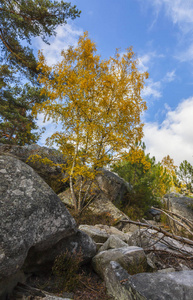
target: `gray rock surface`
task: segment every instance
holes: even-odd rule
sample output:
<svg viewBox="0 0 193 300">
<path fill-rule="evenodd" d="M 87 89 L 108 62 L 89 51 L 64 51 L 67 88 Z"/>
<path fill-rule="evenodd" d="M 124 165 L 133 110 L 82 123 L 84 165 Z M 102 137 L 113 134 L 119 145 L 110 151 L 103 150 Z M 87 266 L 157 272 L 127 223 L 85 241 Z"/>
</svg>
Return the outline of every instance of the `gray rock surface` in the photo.
<svg viewBox="0 0 193 300">
<path fill-rule="evenodd" d="M 107 199 L 108 199 L 112 202 L 116 203 L 116 204 L 120 203 L 124 195 L 128 190 L 130 185 L 116 174 L 108 170 L 104 169 L 100 169 L 100 173 L 96 176 L 96 182 L 102 192 L 103 192 Z"/>
<path fill-rule="evenodd" d="M 95 224 L 97 225 L 80 225 L 79 228 L 81 230 L 88 234 L 96 243 L 103 243 L 112 235 L 116 236 L 123 241 L 126 242 L 129 240 L 130 236 L 130 234 L 122 232 L 115 227 L 113 226 L 104 225 L 100 224 Z"/>
<path fill-rule="evenodd" d="M 168 251 L 172 253 L 180 253 L 175 250 L 177 249 L 175 248 L 180 249 L 181 253 L 188 253 L 193 254 L 193 247 L 186 244 L 180 242 L 172 238 L 165 236 L 164 235 L 164 234 L 151 229 L 143 229 L 133 232 L 128 241 L 128 245 L 133 246 L 137 246 L 139 247 L 151 249 Z"/>
<path fill-rule="evenodd" d="M 131 233 L 125 233 L 116 228 L 117 227 L 105 225 L 100 224 L 96 224 L 95 227 L 96 228 L 100 229 L 103 232 L 105 232 L 110 235 L 115 235 L 121 239 L 122 240 L 126 242 L 128 241 L 131 235 Z"/>
<path fill-rule="evenodd" d="M 105 269 L 109 264 L 112 260 L 117 262 L 130 273 L 135 273 L 140 271 L 138 270 L 145 271 L 147 270 L 147 262 L 145 254 L 142 248 L 138 247 L 126 247 L 118 248 L 100 252 L 92 259 L 92 264 L 94 268 L 94 269 L 101 278 L 104 278 L 105 270 Z"/>
<path fill-rule="evenodd" d="M 99 252 L 104 251 L 110 249 L 114 249 L 123 247 L 127 247 L 128 245 L 121 239 L 117 236 L 115 235 L 111 235 L 105 243 L 100 247 Z"/>
<path fill-rule="evenodd" d="M 185 271 L 166 273 L 165 274 L 159 273 L 142 273 L 131 276 L 116 262 L 111 262 L 108 266 L 105 271 L 105 281 L 108 293 L 112 295 L 115 300 L 181 300 L 193 300 L 193 270 L 189 271 Z"/>
<path fill-rule="evenodd" d="M 29 251 L 36 253 L 44 250 L 53 246 L 60 240 L 66 237 L 73 235 L 77 232 L 76 224 L 64 205 L 53 191 L 37 173 L 30 167 L 14 157 L 4 155 L 0 157 L 0 281 L 17 272 L 24 264 L 27 259 Z"/>
<path fill-rule="evenodd" d="M 27 159 L 32 155 L 39 155 L 43 158 L 47 158 L 48 159 L 55 164 L 64 164 L 65 162 L 64 156 L 59 151 L 45 147 L 42 147 L 36 144 L 28 145 L 27 146 L 9 145 L 0 144 L 0 155 L 7 155 L 15 157 L 21 160 L 26 163 L 34 169 L 46 182 L 57 194 L 69 186 L 61 181 L 65 175 L 61 172 L 61 167 L 47 164 L 40 162 L 36 161 L 34 162 Z"/>
<path fill-rule="evenodd" d="M 193 222 L 193 198 L 187 197 L 180 194 L 175 193 L 172 193 L 165 195 L 164 200 L 165 204 L 166 202 L 167 207 L 171 212 L 176 213 L 184 217 Z"/>
<path fill-rule="evenodd" d="M 96 178 L 95 187 L 92 192 L 98 195 L 96 199 L 90 204 L 87 210 L 92 212 L 93 214 L 98 215 L 105 213 L 109 214 L 116 221 L 125 217 L 124 213 L 119 210 L 112 202 L 119 203 L 127 190 L 127 185 L 124 180 L 119 177 L 113 173 L 104 169 L 100 174 L 98 174 Z M 70 189 L 69 188 L 64 191 L 58 194 L 58 195 L 63 202 L 70 207 L 73 207 L 73 202 L 72 202 Z"/>
<path fill-rule="evenodd" d="M 105 231 L 103 229 L 103 231 L 96 227 L 92 225 L 81 225 L 80 224 L 79 229 L 89 235 L 95 242 L 96 243 L 103 243 L 109 238 L 110 234 L 109 234 Z"/>
</svg>

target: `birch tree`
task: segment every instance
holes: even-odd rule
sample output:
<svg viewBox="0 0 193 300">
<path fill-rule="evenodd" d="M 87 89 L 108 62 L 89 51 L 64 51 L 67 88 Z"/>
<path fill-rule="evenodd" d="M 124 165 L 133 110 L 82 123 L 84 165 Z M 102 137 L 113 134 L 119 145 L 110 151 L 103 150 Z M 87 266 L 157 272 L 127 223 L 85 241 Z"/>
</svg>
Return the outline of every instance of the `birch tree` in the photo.
<svg viewBox="0 0 193 300">
<path fill-rule="evenodd" d="M 75 210 L 80 211 L 84 205 L 91 187 L 93 181 L 100 168 L 111 163 L 114 159 L 118 159 L 123 156 L 127 155 L 128 149 L 138 141 L 140 141 L 143 135 L 143 125 L 141 121 L 141 115 L 146 109 L 146 103 L 141 96 L 141 92 L 144 86 L 144 82 L 148 75 L 147 73 L 140 73 L 137 68 L 137 60 L 131 47 L 127 49 L 122 56 L 117 49 L 115 56 L 108 59 L 102 59 L 97 53 L 96 45 L 88 36 L 87 32 L 79 38 L 77 47 L 70 47 L 66 50 L 62 51 L 62 60 L 56 64 L 50 67 L 47 63 L 45 58 L 41 52 L 39 54 L 39 67 L 42 72 L 39 77 L 39 81 L 43 87 L 43 93 L 49 99 L 41 104 L 35 104 L 34 111 L 35 116 L 38 112 L 44 113 L 46 119 L 52 118 L 54 122 L 62 124 L 63 130 L 54 133 L 48 140 L 49 145 L 56 144 L 64 154 L 67 160 L 67 164 L 65 167 L 70 182 L 71 194 L 73 203 Z M 78 180 L 78 192 L 74 188 L 74 182 Z M 82 193 L 84 187 L 84 195 Z"/>
</svg>

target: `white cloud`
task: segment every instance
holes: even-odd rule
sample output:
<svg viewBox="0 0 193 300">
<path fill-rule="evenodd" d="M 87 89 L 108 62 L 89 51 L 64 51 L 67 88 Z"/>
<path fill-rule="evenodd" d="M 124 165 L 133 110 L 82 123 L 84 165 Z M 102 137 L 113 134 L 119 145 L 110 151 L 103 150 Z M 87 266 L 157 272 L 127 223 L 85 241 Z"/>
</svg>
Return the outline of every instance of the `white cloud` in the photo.
<svg viewBox="0 0 193 300">
<path fill-rule="evenodd" d="M 154 26 L 158 19 L 158 16 L 161 11 L 164 11 L 165 15 L 171 20 L 174 25 L 178 26 L 179 30 L 178 37 L 179 45 L 177 45 L 181 47 L 180 51 L 179 49 L 174 50 L 176 53 L 175 58 L 182 62 L 193 61 L 193 37 L 192 39 L 193 31 L 193 0 L 138 0 L 145 5 L 149 5 L 153 6 L 154 10 L 154 20 L 151 26 L 151 28 Z"/>
<path fill-rule="evenodd" d="M 193 96 L 191 98 L 184 100 L 179 104 L 175 110 L 169 110 L 163 123 L 160 125 L 157 123 L 147 123 L 144 127 L 144 140 L 147 146 L 147 150 L 151 155 L 156 157 L 157 161 L 161 161 L 163 157 L 169 154 L 174 160 L 175 164 L 179 165 L 182 161 L 186 159 L 193 165 L 193 130 L 192 132 L 193 124 Z"/>
<path fill-rule="evenodd" d="M 67 24 L 64 26 L 59 26 L 56 30 L 56 36 L 52 37 L 49 41 L 50 45 L 45 44 L 42 40 L 41 38 L 37 38 L 36 41 L 36 47 L 41 50 L 43 50 L 43 53 L 46 58 L 48 64 L 51 65 L 57 63 L 61 58 L 61 50 L 66 49 L 70 46 L 76 46 L 78 41 L 79 36 L 83 34 L 83 33 L 82 29 L 78 29 L 71 25 Z"/>
<path fill-rule="evenodd" d="M 140 72 L 146 72 L 149 68 L 149 66 L 148 66 L 150 63 L 152 57 L 152 53 L 148 53 L 144 55 L 139 57 L 138 60 L 138 68 Z"/>
<path fill-rule="evenodd" d="M 191 0 L 148 0 L 148 3 L 154 7 L 155 12 L 156 16 L 162 10 L 160 9 L 164 9 L 167 16 L 171 19 L 174 24 L 178 24 L 178 25 L 183 31 L 187 32 L 192 29 L 193 21 L 192 15 L 193 17 L 193 1 Z M 147 4 L 147 0 L 141 0 L 141 2 L 146 2 Z"/>
<path fill-rule="evenodd" d="M 181 62 L 184 62 L 193 61 L 193 44 L 192 42 L 186 50 L 184 50 L 177 55 L 176 54 L 176 58 Z"/>
<path fill-rule="evenodd" d="M 176 76 L 175 71 L 174 69 L 173 71 L 167 72 L 164 78 L 163 77 L 163 82 L 169 82 L 167 83 L 174 81 Z"/>
<path fill-rule="evenodd" d="M 155 82 L 151 79 L 147 79 L 149 80 L 146 80 L 146 84 L 142 92 L 142 97 L 147 99 L 148 101 L 148 98 L 153 98 L 157 99 L 161 97 L 162 96 L 161 91 L 161 82 L 159 81 Z M 150 52 L 143 55 L 138 58 L 138 69 L 140 72 L 144 72 L 148 71 L 149 67 L 153 64 L 153 59 L 161 56 L 159 55 L 158 55 L 154 52 Z"/>
<path fill-rule="evenodd" d="M 146 84 L 142 92 L 142 97 L 146 99 L 147 101 L 148 99 L 146 98 L 152 98 L 156 99 L 161 98 L 162 94 L 161 91 L 161 83 L 160 81 L 154 82 L 154 81 L 150 79 L 148 80 L 147 80 Z"/>
<path fill-rule="evenodd" d="M 148 99 L 158 99 L 162 97 L 162 94 L 163 84 L 169 83 L 176 79 L 175 69 L 171 71 L 168 71 L 165 76 L 158 81 L 153 81 L 152 77 L 151 79 L 146 80 L 146 84 L 142 92 L 142 97 L 147 99 L 146 100 L 148 101 Z M 154 59 L 157 59 L 164 56 L 161 54 L 157 54 L 154 52 L 150 52 L 143 55 L 138 58 L 138 70 L 141 72 L 149 71 L 148 70 L 154 63 Z"/>
</svg>

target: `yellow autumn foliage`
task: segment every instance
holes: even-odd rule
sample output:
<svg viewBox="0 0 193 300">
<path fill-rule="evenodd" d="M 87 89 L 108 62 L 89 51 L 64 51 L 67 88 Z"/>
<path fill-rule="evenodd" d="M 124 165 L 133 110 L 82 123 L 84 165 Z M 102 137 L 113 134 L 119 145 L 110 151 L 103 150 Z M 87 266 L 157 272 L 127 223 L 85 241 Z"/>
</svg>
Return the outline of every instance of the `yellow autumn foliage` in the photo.
<svg viewBox="0 0 193 300">
<path fill-rule="evenodd" d="M 102 59 L 96 52 L 96 45 L 88 36 L 87 31 L 79 39 L 77 47 L 71 47 L 61 52 L 62 60 L 53 66 L 48 66 L 45 58 L 42 52 L 39 53 L 39 63 L 38 67 L 41 71 L 39 77 L 39 81 L 43 88 L 43 93 L 48 97 L 47 101 L 35 105 L 33 110 L 34 116 L 41 112 L 45 114 L 46 120 L 52 119 L 55 122 L 62 125 L 63 130 L 55 133 L 48 139 L 48 143 L 53 144 L 57 144 L 60 150 L 64 153 L 68 160 L 66 169 L 70 179 L 72 196 L 74 203 L 76 209 L 77 207 L 77 201 L 73 192 L 72 180 L 79 177 L 86 178 L 93 180 L 98 169 L 110 163 L 115 157 L 120 158 L 136 141 L 140 141 L 143 135 L 143 125 L 141 121 L 141 115 L 146 109 L 146 103 L 141 96 L 141 91 L 144 86 L 144 82 L 148 75 L 147 73 L 140 73 L 137 68 L 137 62 L 132 47 L 128 48 L 122 56 L 117 49 L 115 56 L 108 59 Z"/>
</svg>

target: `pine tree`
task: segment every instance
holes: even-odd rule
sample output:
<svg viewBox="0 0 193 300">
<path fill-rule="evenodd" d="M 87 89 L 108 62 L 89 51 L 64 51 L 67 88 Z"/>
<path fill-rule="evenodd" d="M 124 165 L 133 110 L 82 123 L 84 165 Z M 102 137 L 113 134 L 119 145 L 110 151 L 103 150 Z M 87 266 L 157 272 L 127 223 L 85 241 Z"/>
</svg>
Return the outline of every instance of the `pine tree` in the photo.
<svg viewBox="0 0 193 300">
<path fill-rule="evenodd" d="M 0 47 L 1 51 L 0 66 L 0 142 L 23 145 L 37 141 L 38 135 L 32 131 L 36 128 L 35 122 L 30 113 L 31 108 L 36 102 L 39 103 L 46 99 L 40 96 L 40 87 L 36 82 L 39 71 L 37 69 L 37 61 L 34 55 L 31 45 L 31 38 L 39 36 L 47 43 L 50 36 L 55 34 L 55 30 L 58 25 L 65 24 L 68 18 L 74 19 L 80 15 L 80 11 L 70 4 L 62 1 L 42 0 L 0 0 Z M 21 83 L 29 79 L 29 84 L 23 86 Z"/>
</svg>

